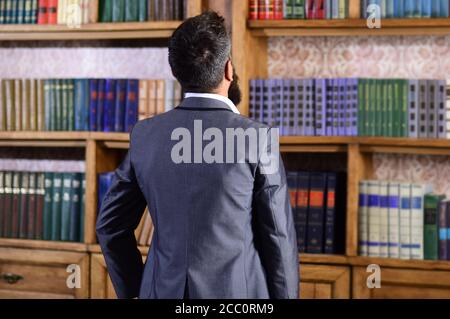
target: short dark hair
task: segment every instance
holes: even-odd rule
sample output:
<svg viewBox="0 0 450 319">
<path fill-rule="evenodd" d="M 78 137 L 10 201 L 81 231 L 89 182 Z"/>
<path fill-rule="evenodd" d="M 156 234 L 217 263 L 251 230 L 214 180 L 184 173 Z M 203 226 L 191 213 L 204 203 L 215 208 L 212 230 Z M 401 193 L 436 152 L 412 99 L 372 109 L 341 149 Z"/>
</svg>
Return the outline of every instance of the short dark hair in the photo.
<svg viewBox="0 0 450 319">
<path fill-rule="evenodd" d="M 188 19 L 176 29 L 169 41 L 169 62 L 173 74 L 180 83 L 185 91 L 196 92 L 210 92 L 217 88 L 223 80 L 225 67 L 230 57 L 231 51 L 231 44 L 230 37 L 227 31 L 224 18 L 217 13 L 212 11 L 208 11 L 200 15 Z"/>
</svg>

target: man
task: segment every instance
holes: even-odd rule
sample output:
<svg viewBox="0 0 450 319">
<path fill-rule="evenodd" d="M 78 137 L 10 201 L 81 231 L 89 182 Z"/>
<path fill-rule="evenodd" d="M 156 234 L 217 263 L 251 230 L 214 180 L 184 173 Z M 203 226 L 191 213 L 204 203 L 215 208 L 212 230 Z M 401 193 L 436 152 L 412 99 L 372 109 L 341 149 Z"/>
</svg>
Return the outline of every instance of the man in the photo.
<svg viewBox="0 0 450 319">
<path fill-rule="evenodd" d="M 172 111 L 140 122 L 134 128 L 131 134 L 130 149 L 124 161 L 115 173 L 115 178 L 102 204 L 97 223 L 97 234 L 115 290 L 119 298 L 291 298 L 298 298 L 298 258 L 295 232 L 283 165 L 277 152 L 270 152 L 279 145 L 271 142 L 274 132 L 265 126 L 240 115 L 235 105 L 240 102 L 240 92 L 230 59 L 231 45 L 223 18 L 213 12 L 208 12 L 184 22 L 174 33 L 169 44 L 169 62 L 173 73 L 186 93 L 184 101 Z M 147 205 L 155 228 L 148 258 L 144 266 L 133 234 Z M 243 133 L 246 151 L 242 152 L 230 146 L 239 147 L 239 133 Z M 251 142 L 252 132 L 267 132 Z M 224 137 L 231 132 L 235 133 L 231 141 Z M 257 155 L 254 151 L 256 143 L 261 146 Z M 261 149 L 271 154 L 261 154 Z"/>
</svg>

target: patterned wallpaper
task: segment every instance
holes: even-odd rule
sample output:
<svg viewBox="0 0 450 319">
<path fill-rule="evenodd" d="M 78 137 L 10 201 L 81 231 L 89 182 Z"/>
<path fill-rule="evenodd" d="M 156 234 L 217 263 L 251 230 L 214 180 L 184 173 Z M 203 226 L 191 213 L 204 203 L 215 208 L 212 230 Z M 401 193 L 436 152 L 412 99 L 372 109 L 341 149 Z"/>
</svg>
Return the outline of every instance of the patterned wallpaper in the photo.
<svg viewBox="0 0 450 319">
<path fill-rule="evenodd" d="M 285 78 L 294 77 L 348 77 L 431 78 L 445 79 L 450 78 L 450 37 L 403 37 L 373 37 L 369 38 L 359 37 L 312 37 L 308 38 L 292 37 L 270 38 L 269 43 L 269 76 Z M 375 178 L 417 182 L 424 181 L 433 185 L 436 192 L 444 193 L 450 198 L 450 156 L 428 156 L 377 154 L 373 156 Z"/>
</svg>

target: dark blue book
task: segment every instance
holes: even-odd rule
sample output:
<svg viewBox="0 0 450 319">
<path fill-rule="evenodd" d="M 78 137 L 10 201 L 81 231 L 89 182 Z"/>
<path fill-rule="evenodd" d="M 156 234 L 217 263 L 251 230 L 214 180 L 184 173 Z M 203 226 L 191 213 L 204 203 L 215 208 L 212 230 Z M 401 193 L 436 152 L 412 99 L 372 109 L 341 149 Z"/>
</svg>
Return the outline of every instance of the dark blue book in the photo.
<svg viewBox="0 0 450 319">
<path fill-rule="evenodd" d="M 393 0 L 394 4 L 394 17 L 397 18 L 403 18 L 405 14 L 404 7 L 404 0 Z"/>
<path fill-rule="evenodd" d="M 336 230 L 336 195 L 337 177 L 336 173 L 328 173 L 327 176 L 326 199 L 325 227 L 324 242 L 324 254 L 332 254 L 336 253 L 336 244 L 335 240 Z"/>
<path fill-rule="evenodd" d="M 359 106 L 358 83 L 358 78 L 348 78 L 347 81 L 347 96 L 348 102 L 347 100 L 348 105 L 347 112 L 348 116 L 347 117 L 346 126 L 347 136 L 358 136 L 358 110 Z"/>
<path fill-rule="evenodd" d="M 310 176 L 309 172 L 302 171 L 298 173 L 297 192 L 297 200 L 296 202 L 297 206 L 295 210 L 296 220 L 296 226 L 298 249 L 302 253 L 306 252 L 307 234 L 308 211 L 309 203 Z"/>
<path fill-rule="evenodd" d="M 104 79 L 99 79 L 98 82 L 97 104 L 97 131 L 101 131 L 100 132 L 104 131 L 104 118 L 105 98 L 105 86 L 106 80 Z"/>
<path fill-rule="evenodd" d="M 325 133 L 326 136 L 332 136 L 333 134 L 333 80 L 331 79 L 327 79 L 326 82 L 326 108 L 325 112 L 326 112 L 325 120 L 326 124 Z"/>
<path fill-rule="evenodd" d="M 290 203 L 292 211 L 295 229 L 298 236 L 298 224 L 299 224 L 296 212 L 297 204 L 297 195 L 298 173 L 294 171 L 288 171 L 286 174 L 287 184 L 290 197 Z"/>
<path fill-rule="evenodd" d="M 299 136 L 303 136 L 304 134 L 303 110 L 303 99 L 304 81 L 300 79 L 296 79 L 293 81 L 294 89 L 294 125 L 294 129 L 295 135 Z"/>
<path fill-rule="evenodd" d="M 103 200 L 106 194 L 112 183 L 114 176 L 115 172 L 106 172 L 108 173 L 103 173 L 99 174 L 99 178 L 98 185 L 99 185 L 98 190 L 98 211 L 100 211 Z"/>
<path fill-rule="evenodd" d="M 307 226 L 307 236 L 306 253 L 315 253 L 319 254 L 324 252 L 324 206 L 326 183 L 327 176 L 326 173 L 314 172 L 310 176 L 309 204 Z"/>
<path fill-rule="evenodd" d="M 115 132 L 115 113 L 116 91 L 116 80 L 112 79 L 106 79 L 105 82 L 104 108 L 103 113 L 104 116 L 103 129 L 104 132 Z"/>
<path fill-rule="evenodd" d="M 15 23 L 20 24 L 24 24 L 26 19 L 25 18 L 26 13 L 25 8 L 25 0 L 16 0 L 15 3 Z"/>
<path fill-rule="evenodd" d="M 90 89 L 89 96 L 89 130 L 92 131 L 97 131 L 97 117 L 98 109 L 97 111 L 98 102 L 98 98 L 99 80 L 97 79 L 90 79 L 89 82 Z"/>
<path fill-rule="evenodd" d="M 405 13 L 404 11 L 405 17 L 410 18 L 414 17 L 415 11 L 415 4 L 416 0 L 404 0 L 404 7 Z"/>
<path fill-rule="evenodd" d="M 430 0 L 431 4 L 431 17 L 436 18 L 440 17 L 440 13 L 441 5 L 440 0 Z"/>
<path fill-rule="evenodd" d="M 426 1 L 421 1 L 421 17 L 424 18 L 430 18 L 432 15 L 432 1 L 434 0 L 424 0 Z"/>
<path fill-rule="evenodd" d="M 82 207 L 81 209 L 82 188 L 81 190 L 82 177 L 82 173 L 74 173 L 72 181 L 70 199 L 71 197 L 70 205 L 69 240 L 75 242 L 80 242 L 80 230 Z"/>
<path fill-rule="evenodd" d="M 338 124 L 338 136 L 346 136 L 346 128 L 347 116 L 346 89 L 347 91 L 346 83 L 347 79 L 341 78 L 339 79 L 338 80 L 338 91 L 339 89 L 338 98 L 338 117 L 339 115 Z"/>
<path fill-rule="evenodd" d="M 450 4 L 448 0 L 440 0 L 440 17 L 447 18 L 449 17 L 449 8 Z"/>
<path fill-rule="evenodd" d="M 125 115 L 126 103 L 126 97 L 127 81 L 123 79 L 120 79 L 116 81 L 116 86 L 115 113 L 114 111 L 115 118 L 114 125 L 115 123 L 114 130 L 116 132 L 123 132 L 124 130 Z"/>
<path fill-rule="evenodd" d="M 326 79 L 315 79 L 315 85 L 314 83 L 315 91 L 315 136 L 326 136 L 326 118 L 327 96 L 327 86 Z"/>
<path fill-rule="evenodd" d="M 89 94 L 89 79 L 74 79 L 74 100 L 75 130 L 78 131 L 89 131 L 89 101 L 90 103 Z"/>
<path fill-rule="evenodd" d="M 133 126 L 137 123 L 138 119 L 138 106 L 139 100 L 138 102 L 139 90 L 139 81 L 134 79 L 129 79 L 131 80 L 127 80 L 126 111 L 125 115 L 124 130 L 127 132 L 131 132 Z"/>
</svg>

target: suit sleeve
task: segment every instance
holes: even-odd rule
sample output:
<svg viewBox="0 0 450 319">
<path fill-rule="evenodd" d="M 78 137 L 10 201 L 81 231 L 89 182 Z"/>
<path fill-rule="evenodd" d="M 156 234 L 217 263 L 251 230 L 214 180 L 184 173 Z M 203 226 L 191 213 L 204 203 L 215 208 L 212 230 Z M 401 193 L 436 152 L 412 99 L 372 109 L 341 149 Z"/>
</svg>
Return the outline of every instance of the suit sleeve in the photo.
<svg viewBox="0 0 450 319">
<path fill-rule="evenodd" d="M 105 196 L 98 217 L 96 227 L 97 235 L 114 288 L 119 298 L 133 298 L 138 296 L 140 287 L 143 270 L 143 266 L 142 257 L 138 249 L 134 231 L 137 227 L 143 214 L 146 204 L 145 199 L 138 185 L 131 162 L 130 153 L 128 153 L 124 161 L 115 172 L 112 185 Z"/>
<path fill-rule="evenodd" d="M 253 202 L 253 209 L 257 248 L 259 252 L 266 274 L 270 297 L 274 299 L 295 299 L 299 297 L 299 263 L 297 246 L 297 242 L 285 173 L 283 163 L 277 147 L 270 150 L 271 146 L 269 142 L 268 150 L 269 148 L 271 155 L 270 165 L 272 165 L 272 169 L 267 170 L 267 164 L 263 165 L 260 160 L 255 174 L 255 186 Z"/>
</svg>

